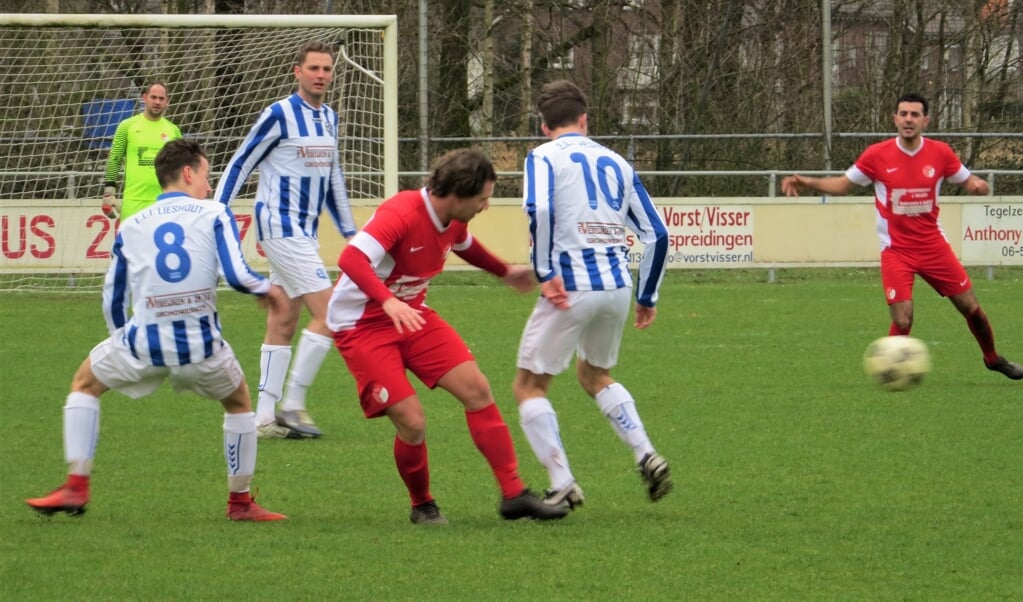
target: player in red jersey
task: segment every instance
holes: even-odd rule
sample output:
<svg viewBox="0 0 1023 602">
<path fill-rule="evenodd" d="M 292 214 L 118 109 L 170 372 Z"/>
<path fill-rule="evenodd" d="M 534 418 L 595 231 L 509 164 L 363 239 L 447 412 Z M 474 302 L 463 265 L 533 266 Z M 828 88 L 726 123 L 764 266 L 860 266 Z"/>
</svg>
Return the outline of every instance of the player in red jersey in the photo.
<svg viewBox="0 0 1023 602">
<path fill-rule="evenodd" d="M 819 178 L 795 175 L 784 178 L 781 185 L 787 197 L 808 189 L 831 195 L 844 195 L 857 186 L 874 186 L 877 229 L 881 245 L 881 271 L 883 288 L 892 318 L 889 335 L 908 335 L 913 325 L 912 293 L 915 275 L 919 275 L 941 295 L 947 297 L 964 317 L 982 351 L 986 367 L 1015 380 L 1023 379 L 1023 367 L 1006 359 L 996 351 L 993 330 L 974 293 L 971 281 L 944 234 L 939 221 L 939 193 L 942 182 L 946 180 L 961 186 L 970 194 L 984 195 L 989 193 L 989 186 L 985 181 L 970 173 L 947 144 L 922 136 L 923 131 L 929 122 L 927 99 L 919 94 L 907 93 L 897 100 L 894 122 L 898 132 L 897 137 L 869 146 L 843 175 Z"/>
<path fill-rule="evenodd" d="M 412 371 L 428 388 L 442 387 L 463 404 L 470 435 L 494 473 L 502 493 L 499 511 L 504 518 L 557 519 L 569 513 L 568 505 L 549 506 L 523 485 L 510 432 L 493 398 L 489 384 L 459 334 L 424 302 L 430 280 L 441 271 L 451 251 L 472 265 L 488 271 L 522 293 L 536 288 L 531 268 L 509 266 L 476 241 L 468 231 L 467 223 L 487 206 L 497 178 L 491 161 L 479 151 L 462 149 L 445 154 L 435 162 L 424 189 L 403 191 L 383 202 L 361 231 L 352 238 L 338 260 L 342 271 L 328 305 L 328 325 L 334 333 L 335 343 L 357 383 L 361 404 L 366 418 L 387 416 L 395 426 L 394 455 L 397 469 L 409 492 L 412 508 L 410 519 L 413 523 L 446 524 L 431 493 L 423 407 L 405 371 Z"/>
</svg>

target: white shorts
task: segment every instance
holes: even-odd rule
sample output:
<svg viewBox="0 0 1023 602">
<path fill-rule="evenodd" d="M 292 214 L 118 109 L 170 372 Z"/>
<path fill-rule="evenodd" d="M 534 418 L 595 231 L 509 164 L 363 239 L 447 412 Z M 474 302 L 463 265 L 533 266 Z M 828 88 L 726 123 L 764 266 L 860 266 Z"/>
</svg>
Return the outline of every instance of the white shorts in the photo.
<svg viewBox="0 0 1023 602">
<path fill-rule="evenodd" d="M 269 279 L 271 283 L 282 287 L 291 299 L 310 293 L 332 288 L 332 284 L 319 253 L 318 241 L 305 237 L 293 237 L 261 240 L 260 245 L 264 252 L 271 267 Z"/>
<path fill-rule="evenodd" d="M 574 354 L 596 367 L 608 369 L 616 365 L 625 322 L 628 316 L 632 298 L 632 288 L 620 288 L 609 291 L 580 291 L 567 293 L 570 306 L 567 310 L 560 310 L 542 297 L 538 299 L 533 311 L 525 326 L 518 351 L 517 366 L 536 374 L 556 375 L 567 369 Z"/>
<path fill-rule="evenodd" d="M 220 401 L 226 398 L 240 386 L 244 378 L 243 371 L 230 346 L 226 343 L 210 357 L 199 363 L 182 366 L 152 366 L 134 357 L 126 345 L 109 338 L 94 347 L 89 354 L 92 372 L 105 386 L 136 399 L 152 393 L 168 378 L 176 392 L 190 391 L 208 399 Z"/>
</svg>

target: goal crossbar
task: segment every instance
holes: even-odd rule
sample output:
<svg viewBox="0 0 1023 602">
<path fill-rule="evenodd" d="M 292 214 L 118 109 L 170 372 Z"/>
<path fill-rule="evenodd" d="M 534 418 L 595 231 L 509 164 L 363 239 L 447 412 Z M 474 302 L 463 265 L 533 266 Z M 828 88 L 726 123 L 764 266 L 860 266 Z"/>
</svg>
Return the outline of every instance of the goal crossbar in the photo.
<svg viewBox="0 0 1023 602">
<path fill-rule="evenodd" d="M 115 14 L 103 15 L 81 14 L 17 13 L 0 14 L 0 25 L 14 27 L 58 27 L 62 26 L 83 27 L 289 27 L 297 28 L 333 26 L 357 28 L 378 28 L 387 30 L 389 36 L 396 35 L 396 15 L 209 15 L 175 14 Z"/>
</svg>

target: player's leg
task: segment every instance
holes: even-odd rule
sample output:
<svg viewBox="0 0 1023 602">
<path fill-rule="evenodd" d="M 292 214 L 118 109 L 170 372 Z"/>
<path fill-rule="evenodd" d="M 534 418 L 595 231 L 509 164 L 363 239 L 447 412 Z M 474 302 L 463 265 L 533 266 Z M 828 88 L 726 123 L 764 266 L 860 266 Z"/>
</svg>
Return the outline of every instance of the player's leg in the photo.
<svg viewBox="0 0 1023 602">
<path fill-rule="evenodd" d="M 411 395 L 386 408 L 385 413 L 395 427 L 396 431 L 393 446 L 393 451 L 396 468 L 407 489 L 412 507 L 410 514 L 410 522 L 417 524 L 447 524 L 447 519 L 442 515 L 430 490 L 430 473 L 425 431 L 425 416 L 418 396 Z"/>
<path fill-rule="evenodd" d="M 223 416 L 223 447 L 227 469 L 229 494 L 227 506 L 227 516 L 230 520 L 267 522 L 287 519 L 285 515 L 267 510 L 256 503 L 250 491 L 251 482 L 254 476 L 257 454 L 257 436 L 255 415 L 252 411 L 249 390 L 243 378 L 236 389 L 229 395 L 221 400 L 225 412 Z"/>
<path fill-rule="evenodd" d="M 64 407 L 63 428 L 64 450 L 68 473 L 65 483 L 47 496 L 26 500 L 27 504 L 40 513 L 49 514 L 62 511 L 72 515 L 82 514 L 90 496 L 90 478 L 99 432 L 100 404 L 99 397 L 110 388 L 114 388 L 132 397 L 139 397 L 153 391 L 161 382 L 163 372 L 140 363 L 110 338 L 95 346 L 75 373 Z"/>
<path fill-rule="evenodd" d="M 499 512 L 504 518 L 512 520 L 527 517 L 544 520 L 562 518 L 569 510 L 567 504 L 559 506 L 544 504 L 541 499 L 525 487 L 518 473 L 518 462 L 510 432 L 494 400 L 489 384 L 461 337 L 445 322 L 432 312 L 423 312 L 427 323 L 413 338 L 406 352 L 408 366 L 430 389 L 439 386 L 453 395 L 464 407 L 467 426 L 474 444 L 487 461 L 502 493 Z"/>
<path fill-rule="evenodd" d="M 567 502 L 572 509 L 584 504 L 584 494 L 574 477 L 562 442 L 557 415 L 547 395 L 552 375 L 546 374 L 535 374 L 523 368 L 518 368 L 513 384 L 516 397 L 519 401 L 518 408 L 521 428 L 535 456 L 548 473 L 550 487 L 545 493 L 544 502 L 555 505 Z"/>
<path fill-rule="evenodd" d="M 83 514 L 90 497 L 89 483 L 99 430 L 100 403 L 98 397 L 105 388 L 92 375 L 89 359 L 86 358 L 75 375 L 71 391 L 68 395 L 63 410 L 64 418 L 63 431 L 65 459 L 68 467 L 67 479 L 61 486 L 46 496 L 26 500 L 27 504 L 39 513 L 50 514 L 63 511 L 71 515 Z"/>
<path fill-rule="evenodd" d="M 610 376 L 610 369 L 617 364 L 624 327 L 631 303 L 631 288 L 621 288 L 617 290 L 587 293 L 587 301 L 593 305 L 592 317 L 580 334 L 576 372 L 579 384 L 593 399 L 615 433 L 631 450 L 652 501 L 656 501 L 671 491 L 673 486 L 667 461 L 656 452 L 637 410 L 633 396 L 625 387 Z"/>
<path fill-rule="evenodd" d="M 265 337 L 260 350 L 260 374 L 257 399 L 256 418 L 258 436 L 264 438 L 300 438 L 301 434 L 293 431 L 285 425 L 279 425 L 276 417 L 278 404 L 282 401 L 285 383 L 292 356 L 291 343 L 296 330 L 302 307 L 301 294 L 294 289 L 291 277 L 296 270 L 291 261 L 290 239 L 268 239 L 259 241 L 271 267 L 269 279 L 271 283 L 284 289 L 290 300 L 285 306 L 269 308 L 267 316 Z"/>
<path fill-rule="evenodd" d="M 407 490 L 412 507 L 410 515 L 411 523 L 442 524 L 447 522 L 441 514 L 430 490 L 430 472 L 425 434 L 425 416 L 414 388 L 407 378 L 405 363 L 399 348 L 401 336 L 389 324 L 376 329 L 364 327 L 336 333 L 335 337 L 336 345 L 357 384 L 360 402 L 364 414 L 368 419 L 388 415 L 396 429 L 393 447 L 395 466 Z"/>
<path fill-rule="evenodd" d="M 430 388 L 440 386 L 462 403 L 470 435 L 479 451 L 488 461 L 504 497 L 513 497 L 525 489 L 518 475 L 517 461 L 510 433 L 494 401 L 488 381 L 480 370 L 467 346 L 456 332 L 433 311 L 422 313 L 426 321 L 422 329 L 411 338 L 405 355 L 408 359 L 408 368 Z"/>
<path fill-rule="evenodd" d="M 888 333 L 889 336 L 901 336 L 910 334 L 914 317 L 912 300 L 906 300 L 888 304 L 891 320 L 890 327 Z"/>
<path fill-rule="evenodd" d="M 539 298 L 523 330 L 517 356 L 517 369 L 512 388 L 517 401 L 521 428 L 535 455 L 547 471 L 551 485 L 544 500 L 555 504 L 567 501 L 573 508 L 584 502 L 583 493 L 573 475 L 561 437 L 557 415 L 548 396 L 549 385 L 553 377 L 567 368 L 574 354 L 580 332 L 588 311 L 577 292 L 570 297 L 571 307 L 566 310 L 558 309 L 544 298 Z"/>
<path fill-rule="evenodd" d="M 327 307 L 333 290 L 328 288 L 323 290 L 304 294 L 302 300 L 311 315 L 310 321 L 306 328 L 302 330 L 295 348 L 295 353 L 281 410 L 290 412 L 306 409 L 306 398 L 308 389 L 312 384 L 333 344 L 332 334 L 326 324 Z"/>
<path fill-rule="evenodd" d="M 319 255 L 317 241 L 305 238 L 286 238 L 270 241 L 264 248 L 275 269 L 274 274 L 294 302 L 288 317 L 295 320 L 280 325 L 280 341 L 287 335 L 287 345 L 293 340 L 302 306 L 306 307 L 312 315 L 311 327 L 304 329 L 295 348 L 287 384 L 275 415 L 277 423 L 304 437 L 318 437 L 323 435 L 306 410 L 306 394 L 332 344 L 331 333 L 326 327 L 326 310 L 332 290 L 332 283 Z"/>
<path fill-rule="evenodd" d="M 299 318 L 302 306 L 301 299 L 292 298 L 284 307 L 268 308 L 265 337 L 260 349 L 260 375 L 258 383 L 256 418 L 258 436 L 265 438 L 296 438 L 302 436 L 285 426 L 278 425 L 276 419 L 276 408 L 282 397 L 288 369 L 292 359 L 291 341 Z M 275 273 L 271 272 L 271 281 L 277 287 Z"/>
<path fill-rule="evenodd" d="M 518 474 L 517 459 L 509 430 L 495 403 L 487 380 L 473 360 L 465 360 L 448 371 L 435 383 L 450 393 L 464 405 L 465 417 L 471 438 L 479 451 L 486 459 L 492 470 L 504 497 L 513 497 L 523 490 L 524 486 Z"/>
<path fill-rule="evenodd" d="M 999 354 L 996 348 L 993 329 L 987 316 L 980 306 L 967 273 L 950 249 L 944 259 L 929 270 L 925 278 L 938 293 L 947 297 L 966 321 L 969 329 L 981 349 L 984 363 L 989 370 L 999 372 L 1013 380 L 1023 379 L 1023 366 L 1008 360 Z"/>
<path fill-rule="evenodd" d="M 577 377 L 582 387 L 595 401 L 598 407 L 620 440 L 632 450 L 636 464 L 646 487 L 650 501 L 657 501 L 669 493 L 673 487 L 667 460 L 657 453 L 646 431 L 632 395 L 625 387 L 611 378 L 607 369 L 591 365 L 581 357 L 577 363 Z"/>
<path fill-rule="evenodd" d="M 916 267 L 905 258 L 888 248 L 881 252 L 881 272 L 883 292 L 890 311 L 891 321 L 888 336 L 909 335 L 913 324 L 913 307 L 912 296 Z"/>
<path fill-rule="evenodd" d="M 995 345 L 993 330 L 987 316 L 980 306 L 974 292 L 971 287 L 965 291 L 947 296 L 949 300 L 966 321 L 969 328 L 982 352 L 985 364 L 990 366 L 997 362 L 999 358 Z"/>
<path fill-rule="evenodd" d="M 228 489 L 227 518 L 237 521 L 273 521 L 286 519 L 285 515 L 269 511 L 256 504 L 250 492 L 250 486 L 254 476 L 257 453 L 257 432 L 255 414 L 252 410 L 250 393 L 241 367 L 230 345 L 225 341 L 223 346 L 202 362 L 171 368 L 169 381 L 173 388 L 179 392 L 190 391 L 210 400 L 219 400 L 224 409 L 222 429 L 223 433 L 222 445 L 226 463 Z"/>
</svg>

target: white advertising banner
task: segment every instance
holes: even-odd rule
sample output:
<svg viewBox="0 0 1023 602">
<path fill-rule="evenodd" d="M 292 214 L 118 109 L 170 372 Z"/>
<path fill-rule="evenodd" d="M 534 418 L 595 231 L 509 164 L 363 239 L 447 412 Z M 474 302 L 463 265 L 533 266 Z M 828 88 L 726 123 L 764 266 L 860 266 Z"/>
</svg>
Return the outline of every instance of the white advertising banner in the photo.
<svg viewBox="0 0 1023 602">
<path fill-rule="evenodd" d="M 978 265 L 1023 265 L 1023 203 L 996 203 L 974 204 L 970 203 L 962 206 L 962 228 L 961 259 L 965 264 Z"/>
<path fill-rule="evenodd" d="M 661 205 L 657 207 L 668 227 L 669 241 L 667 268 L 711 268 L 750 267 L 754 265 L 753 205 L 709 205 Z M 628 232 L 626 238 L 629 265 L 635 268 L 642 258 L 643 246 L 632 233 Z"/>
</svg>

